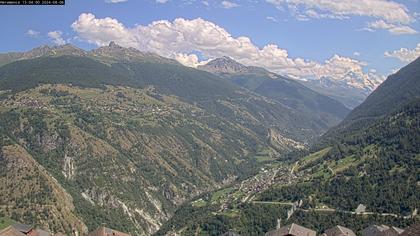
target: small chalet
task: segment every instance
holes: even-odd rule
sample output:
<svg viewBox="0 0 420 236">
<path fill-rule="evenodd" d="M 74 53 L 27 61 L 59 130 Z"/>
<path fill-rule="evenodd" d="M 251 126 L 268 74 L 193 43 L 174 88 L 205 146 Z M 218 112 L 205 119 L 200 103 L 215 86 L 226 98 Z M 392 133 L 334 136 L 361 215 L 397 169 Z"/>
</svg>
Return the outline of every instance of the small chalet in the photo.
<svg viewBox="0 0 420 236">
<path fill-rule="evenodd" d="M 105 227 L 101 227 L 94 231 L 89 233 L 88 236 L 131 236 L 128 234 L 124 233 L 111 229 Z"/>
<path fill-rule="evenodd" d="M 337 225 L 337 226 L 334 227 L 326 230 L 322 235 L 323 236 L 356 236 L 356 235 L 352 230 L 342 226 Z"/>
<path fill-rule="evenodd" d="M 355 209 L 355 213 L 357 214 L 361 214 L 366 212 L 366 206 L 362 204 L 359 204 L 357 208 Z"/>
<path fill-rule="evenodd" d="M 299 225 L 293 223 L 293 224 L 288 225 L 272 231 L 266 233 L 266 236 L 316 236 L 316 231 L 309 229 Z"/>
</svg>

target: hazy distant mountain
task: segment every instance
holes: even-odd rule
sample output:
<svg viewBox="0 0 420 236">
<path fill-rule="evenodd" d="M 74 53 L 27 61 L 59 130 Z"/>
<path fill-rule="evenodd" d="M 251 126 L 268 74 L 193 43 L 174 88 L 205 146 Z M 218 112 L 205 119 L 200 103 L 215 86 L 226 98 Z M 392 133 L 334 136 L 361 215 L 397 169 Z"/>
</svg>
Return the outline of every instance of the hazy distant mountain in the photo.
<svg viewBox="0 0 420 236">
<path fill-rule="evenodd" d="M 420 58 L 417 59 L 401 69 L 394 74 L 389 76 L 387 80 L 380 85 L 363 103 L 351 112 L 344 123 L 353 120 L 372 117 L 379 117 L 390 114 L 412 100 L 420 97 Z"/>
<path fill-rule="evenodd" d="M 263 68 L 250 66 L 246 66 L 237 62 L 231 58 L 226 56 L 224 57 L 218 58 L 198 67 L 199 69 L 218 74 L 223 76 L 235 74 L 255 74 L 269 78 L 283 80 L 292 80 L 298 82 L 319 93 L 332 98 L 340 102 L 349 108 L 352 109 L 364 101 L 364 99 L 383 81 L 376 80 L 372 80 L 366 77 L 363 77 L 355 73 L 350 72 L 343 77 L 338 79 L 333 77 L 323 77 L 319 79 L 296 80 L 283 77 L 269 71 Z M 253 84 L 252 86 L 257 86 Z"/>
<path fill-rule="evenodd" d="M 310 117 L 326 127 L 335 124 L 343 118 L 349 111 L 343 104 L 327 96 L 321 94 L 312 90 L 292 79 L 287 78 L 268 71 L 262 68 L 243 65 L 228 57 L 222 57 L 211 61 L 204 65 L 197 67 L 199 69 L 211 72 L 225 78 L 230 81 L 240 86 L 266 97 L 274 99 L 294 109 L 299 111 L 306 116 Z"/>
<path fill-rule="evenodd" d="M 405 216 L 410 214 L 420 207 L 420 188 L 418 184 L 420 144 L 420 57 L 397 72 L 390 76 L 359 106 L 352 111 L 341 124 L 333 128 L 321 138 L 321 142 L 313 147 L 312 154 L 298 161 L 299 170 L 307 173 L 306 179 L 311 176 L 312 181 L 309 185 L 316 187 L 304 194 L 300 194 L 300 198 L 315 197 L 319 201 L 335 208 L 350 210 L 355 208 L 360 204 L 366 205 L 369 211 L 381 213 L 392 213 Z M 273 190 L 265 195 L 267 199 L 273 197 L 278 197 L 293 186 L 282 189 Z"/>
<path fill-rule="evenodd" d="M 354 109 L 339 126 L 329 131 L 325 136 L 326 137 L 331 136 L 332 140 L 336 136 L 341 135 L 342 130 L 356 130 L 362 127 L 369 125 L 377 120 L 387 116 L 414 100 L 420 97 L 420 58 L 417 59 L 394 74 L 389 76 L 362 104 Z"/>
<path fill-rule="evenodd" d="M 331 97 L 343 103 L 348 107 L 352 109 L 362 103 L 367 96 L 378 86 L 379 86 L 382 81 L 378 80 L 373 80 L 355 73 L 350 72 L 341 78 L 327 77 L 323 77 L 319 79 L 315 79 L 299 80 L 298 81 L 308 87 L 316 91 Z"/>
<path fill-rule="evenodd" d="M 371 211 L 378 212 L 391 212 L 402 215 L 410 215 L 415 209 L 420 207 L 420 195 L 418 181 L 419 171 L 417 167 L 419 162 L 420 146 L 420 57 L 414 61 L 386 79 L 362 104 L 357 107 L 336 127 L 331 128 L 312 149 L 313 153 L 328 150 L 321 156 L 314 156 L 313 160 L 306 158 L 304 165 L 299 168 L 313 174 L 313 181 L 324 189 L 325 194 L 319 194 L 331 205 L 345 209 L 353 209 L 360 203 L 366 204 Z M 395 189 L 391 186 L 400 186 Z"/>
<path fill-rule="evenodd" d="M 310 88 L 320 93 L 335 99 L 335 100 L 339 101 L 349 108 L 352 109 L 362 103 L 370 93 L 370 90 L 362 89 L 351 87 L 343 83 L 338 83 L 325 78 L 321 78 L 320 80 L 308 80 L 304 81 L 298 80 L 297 81 Z"/>
</svg>

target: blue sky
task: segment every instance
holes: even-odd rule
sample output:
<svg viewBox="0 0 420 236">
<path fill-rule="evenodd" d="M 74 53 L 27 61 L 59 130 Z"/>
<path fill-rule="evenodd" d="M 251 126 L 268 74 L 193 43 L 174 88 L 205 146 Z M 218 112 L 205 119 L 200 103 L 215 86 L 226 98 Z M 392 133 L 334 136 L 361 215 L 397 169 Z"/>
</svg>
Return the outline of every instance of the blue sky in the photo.
<svg viewBox="0 0 420 236">
<path fill-rule="evenodd" d="M 343 1 L 342 5 L 334 5 L 335 0 L 329 0 L 332 4 L 323 5 L 322 1 L 291 0 L 292 4 L 281 0 L 204 1 L 198 0 L 129 0 L 117 3 L 106 2 L 106 0 L 67 0 L 65 6 L 0 6 L 0 15 L 1 39 L 0 52 L 24 51 L 43 44 L 57 44 L 69 42 L 85 49 L 97 47 L 113 40 L 124 46 L 133 46 L 143 50 L 149 50 L 165 56 L 176 58 L 188 65 L 198 64 L 202 60 L 210 59 L 225 54 L 245 64 L 256 64 L 277 72 L 298 77 L 306 77 L 313 73 L 322 75 L 341 76 L 348 70 L 354 70 L 363 75 L 369 76 L 369 72 L 381 75 L 388 75 L 393 70 L 401 67 L 420 53 L 420 2 L 416 0 L 395 1 L 379 0 L 359 0 Z M 216 46 L 211 44 L 212 34 L 205 36 L 206 32 L 214 32 L 215 27 L 221 28 L 220 43 Z M 171 24 L 167 30 L 156 26 L 146 28 L 151 22 L 165 20 Z M 175 37 L 163 40 L 160 30 L 170 31 L 169 37 Z M 111 28 L 117 24 L 122 24 L 123 29 L 119 33 Z M 262 50 L 266 45 L 276 45 L 277 48 L 269 48 Z M 186 28 L 190 25 L 197 28 L 194 32 Z M 251 41 L 243 43 L 241 36 L 244 36 Z M 91 13 L 83 19 L 79 18 L 83 13 Z M 174 24 L 177 17 L 186 20 Z M 235 45 L 242 45 L 243 49 L 234 49 Z M 160 36 L 153 36 L 157 31 Z M 186 43 L 190 38 L 193 42 Z M 203 21 L 197 22 L 197 17 Z M 76 22 L 76 27 L 71 25 Z"/>
</svg>

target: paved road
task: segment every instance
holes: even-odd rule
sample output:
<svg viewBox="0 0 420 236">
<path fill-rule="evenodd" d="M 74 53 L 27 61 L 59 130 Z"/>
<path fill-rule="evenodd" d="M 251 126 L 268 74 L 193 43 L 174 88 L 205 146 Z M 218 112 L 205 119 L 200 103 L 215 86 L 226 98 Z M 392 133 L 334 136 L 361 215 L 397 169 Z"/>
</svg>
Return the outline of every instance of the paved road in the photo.
<svg viewBox="0 0 420 236">
<path fill-rule="evenodd" d="M 391 213 L 383 213 L 369 212 L 357 213 L 353 211 L 340 210 L 331 208 L 319 208 L 313 209 L 307 210 L 309 209 L 296 208 L 296 210 L 298 210 L 306 212 L 310 211 L 325 212 L 336 212 L 348 214 L 357 215 L 372 215 L 387 216 L 391 216 L 397 218 L 401 218 L 408 219 L 412 218 L 409 216 L 402 216 L 397 214 Z M 290 202 L 281 202 L 261 201 L 253 201 L 250 203 L 257 204 L 262 204 L 281 205 L 286 205 L 291 206 L 294 204 Z"/>
</svg>

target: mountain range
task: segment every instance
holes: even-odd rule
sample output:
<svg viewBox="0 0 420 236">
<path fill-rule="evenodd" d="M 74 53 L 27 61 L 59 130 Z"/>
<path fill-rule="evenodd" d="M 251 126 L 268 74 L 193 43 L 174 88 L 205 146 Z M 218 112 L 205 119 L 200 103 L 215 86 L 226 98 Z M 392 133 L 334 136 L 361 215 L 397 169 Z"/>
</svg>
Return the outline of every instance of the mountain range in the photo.
<svg viewBox="0 0 420 236">
<path fill-rule="evenodd" d="M 354 73 L 350 72 L 343 77 L 338 79 L 334 77 L 323 77 L 319 79 L 314 79 L 296 80 L 277 75 L 262 68 L 250 66 L 245 66 L 228 57 L 224 57 L 215 59 L 203 66 L 199 66 L 199 69 L 206 70 L 212 72 L 233 74 L 243 72 L 254 74 L 257 72 L 264 74 L 272 74 L 268 77 L 276 76 L 291 81 L 296 81 L 317 92 L 332 98 L 340 102 L 350 109 L 354 108 L 358 105 L 383 81 L 378 80 L 372 80 Z M 59 46 L 42 46 L 26 52 L 10 53 L 0 54 L 0 66 L 10 62 L 25 59 L 31 59 L 43 56 L 53 56 L 68 55 L 79 56 L 99 57 L 111 59 L 116 56 L 119 60 L 128 60 L 132 59 L 141 60 L 153 60 L 156 62 L 163 61 L 178 64 L 177 61 L 165 58 L 149 52 L 141 52 L 133 48 L 124 48 L 120 47 L 111 41 L 111 47 L 103 47 L 88 52 L 78 48 L 70 44 Z M 109 54 L 113 52 L 108 48 L 113 48 L 114 54 L 111 58 Z"/>
<path fill-rule="evenodd" d="M 203 65 L 198 66 L 198 69 L 200 69 L 222 75 L 243 75 L 264 76 L 276 80 L 283 80 L 297 82 L 319 93 L 332 98 L 340 102 L 350 109 L 354 108 L 363 102 L 370 93 L 374 90 L 382 83 L 382 79 L 376 76 L 369 76 L 363 75 L 353 72 L 349 72 L 343 76 L 338 78 L 333 76 L 325 76 L 318 79 L 313 78 L 301 79 L 294 79 L 271 72 L 263 68 L 252 66 L 246 66 L 233 60 L 231 57 L 225 57 L 214 59 Z M 256 86 L 254 83 L 250 86 Z M 243 80 L 237 82 L 244 82 Z"/>
<path fill-rule="evenodd" d="M 349 108 L 352 109 L 356 107 L 362 103 L 372 91 L 373 91 L 384 81 L 376 76 L 371 76 L 371 77 L 352 72 L 348 72 L 347 74 L 343 76 L 338 78 L 330 76 L 331 77 L 325 76 L 318 79 L 313 79 L 297 80 L 297 81 L 310 88 L 320 93 L 328 96 L 337 100 L 344 104 Z"/>
<path fill-rule="evenodd" d="M 86 232 L 104 224 L 112 228 L 137 235 L 151 234 L 159 229 L 174 213 L 178 207 L 196 196 L 222 187 L 253 175 L 266 163 L 292 150 L 304 150 L 310 142 L 343 119 L 349 110 L 337 101 L 313 91 L 295 82 L 276 76 L 275 86 L 289 86 L 283 91 L 261 90 L 242 85 L 226 76 L 186 67 L 173 60 L 112 43 L 88 52 L 71 45 L 51 47 L 43 46 L 27 52 L 0 54 L 0 159 L 1 165 L 0 204 L 7 207 L 4 216 L 56 232 Z M 260 77 L 264 84 L 271 74 L 263 70 Z M 252 77 L 254 72 L 243 75 Z"/>
<path fill-rule="evenodd" d="M 43 46 L 27 52 L 0 54 L 0 205 L 5 207 L 0 216 L 57 232 L 69 233 L 76 231 L 83 234 L 102 225 L 135 235 L 178 233 L 186 235 L 198 232 L 217 235 L 231 229 L 245 235 L 262 234 L 273 228 L 278 218 L 286 218 L 287 206 L 259 205 L 255 202 L 302 202 L 303 211 L 293 215 L 291 220 L 313 224 L 321 217 L 311 210 L 324 206 L 349 212 L 361 202 L 374 212 L 406 215 L 418 208 L 418 190 L 419 96 L 418 77 L 419 59 L 390 77 L 358 107 L 352 111 L 338 101 L 311 89 L 297 81 L 257 67 L 243 65 L 227 57 L 218 58 L 196 69 L 183 66 L 176 61 L 153 54 L 111 44 L 87 52 L 69 44 L 55 47 Z M 320 228 L 349 217 L 332 215 L 327 220 L 307 227 Z M 352 219 L 356 229 L 372 219 Z M 405 224 L 403 220 L 393 220 L 399 224 Z"/>
<path fill-rule="evenodd" d="M 343 104 L 329 97 L 320 94 L 302 85 L 296 81 L 268 71 L 259 67 L 245 66 L 228 57 L 223 57 L 210 61 L 205 65 L 197 67 L 199 69 L 211 72 L 234 83 L 235 84 L 263 96 L 273 99 L 289 106 L 299 111 L 320 124 L 325 123 L 326 120 L 334 123 L 343 118 L 350 111 Z"/>
</svg>

